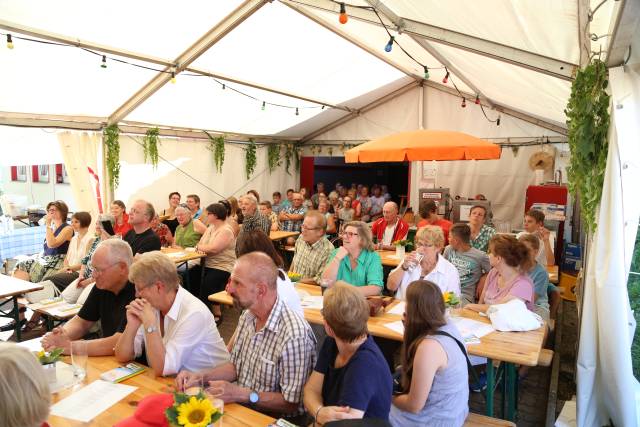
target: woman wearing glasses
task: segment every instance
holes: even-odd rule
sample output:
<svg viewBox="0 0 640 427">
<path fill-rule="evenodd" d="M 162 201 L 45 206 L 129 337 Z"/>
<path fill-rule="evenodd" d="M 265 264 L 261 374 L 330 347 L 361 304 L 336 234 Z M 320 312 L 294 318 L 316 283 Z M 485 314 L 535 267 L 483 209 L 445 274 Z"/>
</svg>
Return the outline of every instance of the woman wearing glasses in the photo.
<svg viewBox="0 0 640 427">
<path fill-rule="evenodd" d="M 407 287 L 416 280 L 427 280 L 436 284 L 442 292 L 451 291 L 460 297 L 460 280 L 457 268 L 441 255 L 444 243 L 444 235 L 442 229 L 437 226 L 426 226 L 419 229 L 415 237 L 416 251 L 406 256 L 401 264 L 390 273 L 387 282 L 387 288 L 391 291 L 396 291 L 395 297 L 402 300 L 406 299 Z"/>
<path fill-rule="evenodd" d="M 352 221 L 345 224 L 341 237 L 343 242 L 342 246 L 334 250 L 330 256 L 330 260 L 322 275 L 322 279 L 344 283 L 357 286 L 364 296 L 379 295 L 384 287 L 382 266 L 379 254 L 375 252 L 370 228 L 362 221 Z"/>
</svg>

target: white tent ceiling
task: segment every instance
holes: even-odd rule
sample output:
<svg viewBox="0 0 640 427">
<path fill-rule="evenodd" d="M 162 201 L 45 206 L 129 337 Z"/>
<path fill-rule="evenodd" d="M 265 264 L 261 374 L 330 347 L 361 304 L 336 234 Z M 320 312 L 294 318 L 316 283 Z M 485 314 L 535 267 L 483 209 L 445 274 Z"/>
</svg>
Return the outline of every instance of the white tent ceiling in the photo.
<svg viewBox="0 0 640 427">
<path fill-rule="evenodd" d="M 564 127 L 564 109 L 570 93 L 571 74 L 580 61 L 580 0 L 545 0 L 526 2 L 505 0 L 467 1 L 354 0 L 347 3 L 348 24 L 338 23 L 339 3 L 329 0 L 282 0 L 274 3 L 258 0 L 192 1 L 186 6 L 167 1 L 111 1 L 96 12 L 96 4 L 81 1 L 5 0 L 0 2 L 0 34 L 13 34 L 14 50 L 0 48 L 0 124 L 24 124 L 25 114 L 33 119 L 28 124 L 47 125 L 47 119 L 56 119 L 55 124 L 96 130 L 110 122 L 147 124 L 184 129 L 201 129 L 240 134 L 300 139 L 344 116 L 352 116 L 375 99 L 423 77 L 425 64 L 430 69 L 428 84 L 473 99 L 479 95 L 484 105 L 506 113 L 517 111 L 553 126 Z M 616 8 L 612 0 L 600 6 L 589 24 L 589 32 L 604 36 L 612 31 Z M 388 30 L 398 42 L 388 54 L 383 48 L 389 39 Z M 606 36 L 590 44 L 591 50 L 608 44 Z M 170 74 L 178 66 L 177 84 L 169 84 Z M 62 43 L 67 46 L 31 42 L 20 38 Z M 107 55 L 107 69 L 100 68 L 102 54 Z M 441 82 L 448 69 L 451 75 L 446 85 Z M 590 6 L 595 10 L 601 1 L 593 0 Z M 149 68 L 135 67 L 117 60 Z M 88 48 L 92 53 L 72 45 Z"/>
</svg>

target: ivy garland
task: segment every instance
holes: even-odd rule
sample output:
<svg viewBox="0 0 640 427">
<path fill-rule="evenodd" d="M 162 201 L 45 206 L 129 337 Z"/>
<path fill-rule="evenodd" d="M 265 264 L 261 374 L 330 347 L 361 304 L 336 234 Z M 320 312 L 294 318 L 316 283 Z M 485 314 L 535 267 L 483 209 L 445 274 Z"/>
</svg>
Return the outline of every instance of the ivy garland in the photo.
<svg viewBox="0 0 640 427">
<path fill-rule="evenodd" d="M 222 169 L 224 161 L 225 153 L 225 135 L 221 135 L 217 137 L 212 137 L 208 132 L 204 131 L 209 139 L 209 144 L 206 148 L 211 151 L 213 155 L 214 164 L 215 168 L 218 173 L 222 173 Z"/>
<path fill-rule="evenodd" d="M 146 162 L 148 157 L 155 170 L 157 168 L 159 156 L 158 147 L 159 138 L 158 137 L 159 133 L 159 129 L 156 127 L 147 130 L 146 134 L 143 140 L 144 161 Z"/>
<path fill-rule="evenodd" d="M 112 191 L 119 186 L 119 175 L 120 171 L 119 154 L 120 150 L 119 143 L 119 129 L 116 123 L 111 125 L 103 129 L 103 138 L 106 149 L 106 163 L 108 174 L 110 188 Z"/>
<path fill-rule="evenodd" d="M 291 144 L 287 144 L 285 151 L 285 170 L 287 174 L 291 175 L 290 170 L 291 162 L 291 158 L 293 154 L 293 145 Z"/>
<path fill-rule="evenodd" d="M 297 172 L 301 171 L 300 170 L 301 160 L 302 153 L 302 149 L 295 149 L 295 158 L 294 156 L 295 162 L 295 167 Z"/>
<path fill-rule="evenodd" d="M 595 216 L 601 200 L 608 148 L 608 132 L 610 123 L 609 108 L 609 96 L 605 91 L 608 84 L 606 65 L 600 59 L 594 59 L 585 69 L 579 70 L 572 85 L 571 94 L 565 113 L 567 117 L 568 137 L 571 155 L 570 164 L 567 170 L 570 191 L 574 194 L 579 194 L 580 198 L 582 215 L 590 232 L 594 232 L 596 228 Z"/>
<path fill-rule="evenodd" d="M 250 179 L 251 174 L 254 172 L 257 163 L 256 152 L 256 145 L 254 140 L 250 138 L 247 148 L 244 149 L 246 158 L 245 165 L 245 171 L 247 180 Z"/>
<path fill-rule="evenodd" d="M 278 167 L 281 165 L 280 152 L 281 149 L 280 144 L 269 144 L 268 149 L 268 165 L 270 174 Z"/>
</svg>

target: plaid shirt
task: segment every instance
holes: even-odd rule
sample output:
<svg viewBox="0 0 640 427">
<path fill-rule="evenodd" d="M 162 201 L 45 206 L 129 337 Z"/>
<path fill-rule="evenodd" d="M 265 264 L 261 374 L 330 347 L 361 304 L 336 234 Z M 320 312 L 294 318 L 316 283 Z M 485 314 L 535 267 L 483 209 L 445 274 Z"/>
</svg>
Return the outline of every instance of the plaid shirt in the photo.
<svg viewBox="0 0 640 427">
<path fill-rule="evenodd" d="M 483 225 L 478 235 L 475 239 L 471 238 L 470 242 L 471 246 L 484 252 L 487 252 L 488 246 L 490 240 L 496 233 L 495 229 L 490 227 L 486 225 Z"/>
<path fill-rule="evenodd" d="M 304 219 L 298 220 L 286 220 L 281 223 L 282 227 L 282 231 L 293 231 L 300 232 L 303 220 Z M 305 215 L 307 210 L 303 205 L 299 208 L 294 208 L 293 206 L 289 206 L 282 210 L 287 214 Z"/>
<path fill-rule="evenodd" d="M 241 232 L 247 232 L 255 230 L 262 230 L 268 237 L 270 233 L 271 224 L 271 220 L 267 217 L 256 211 L 253 216 L 245 216 L 242 224 L 242 228 Z"/>
<path fill-rule="evenodd" d="M 258 392 L 279 392 L 287 402 L 299 403 L 298 411 L 293 414 L 283 414 L 290 416 L 303 414 L 302 392 L 305 384 L 315 364 L 316 354 L 316 339 L 308 323 L 298 314 L 291 309 L 278 297 L 264 326 L 260 331 L 256 331 L 256 318 L 250 310 L 245 310 L 240 318 L 235 332 L 236 338 L 230 360 L 236 368 L 238 386 L 247 387 Z"/>
<path fill-rule="evenodd" d="M 301 236 L 296 240 L 295 249 L 295 254 L 289 270 L 299 273 L 304 277 L 312 277 L 317 283 L 320 277 L 326 266 L 330 255 L 334 248 L 333 244 L 324 236 L 314 244 L 310 245 Z"/>
</svg>

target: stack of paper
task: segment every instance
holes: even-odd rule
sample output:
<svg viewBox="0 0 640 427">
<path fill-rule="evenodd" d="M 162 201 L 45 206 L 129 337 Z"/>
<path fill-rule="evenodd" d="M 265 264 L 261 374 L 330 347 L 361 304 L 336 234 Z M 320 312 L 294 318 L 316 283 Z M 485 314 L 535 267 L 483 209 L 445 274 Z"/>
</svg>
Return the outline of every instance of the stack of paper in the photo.
<svg viewBox="0 0 640 427">
<path fill-rule="evenodd" d="M 120 384 L 116 384 L 100 380 L 97 380 L 86 386 L 80 389 L 51 407 L 51 414 L 62 417 L 87 423 L 134 391 L 137 387 Z"/>
</svg>

